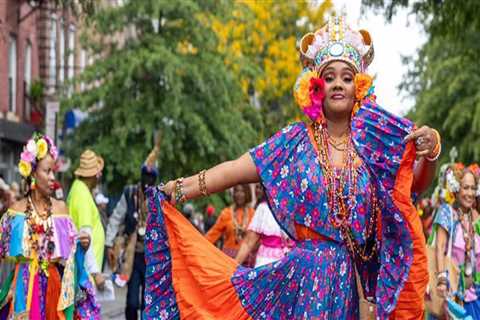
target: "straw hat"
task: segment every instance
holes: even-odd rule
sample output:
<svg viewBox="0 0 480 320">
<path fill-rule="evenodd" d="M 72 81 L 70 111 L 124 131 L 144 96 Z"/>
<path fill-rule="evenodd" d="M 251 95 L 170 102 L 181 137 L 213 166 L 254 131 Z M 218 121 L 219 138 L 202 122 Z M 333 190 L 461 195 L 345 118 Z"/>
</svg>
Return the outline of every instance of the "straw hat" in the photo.
<svg viewBox="0 0 480 320">
<path fill-rule="evenodd" d="M 97 155 L 92 150 L 86 149 L 82 154 L 80 158 L 80 163 L 79 167 L 75 170 L 74 175 L 82 177 L 91 177 L 95 176 L 102 171 L 104 166 L 104 162 L 103 158 Z"/>
</svg>

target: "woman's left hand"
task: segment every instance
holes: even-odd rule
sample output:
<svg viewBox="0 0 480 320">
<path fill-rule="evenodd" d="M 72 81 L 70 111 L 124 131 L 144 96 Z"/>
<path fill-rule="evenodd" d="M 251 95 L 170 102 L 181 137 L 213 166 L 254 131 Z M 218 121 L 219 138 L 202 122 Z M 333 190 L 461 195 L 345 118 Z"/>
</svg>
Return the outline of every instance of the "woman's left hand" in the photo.
<svg viewBox="0 0 480 320">
<path fill-rule="evenodd" d="M 423 126 L 417 129 L 406 136 L 404 142 L 415 141 L 416 150 L 417 152 L 417 157 L 427 157 L 432 158 L 436 156 L 433 153 L 438 143 L 440 143 L 434 130 L 427 126 Z"/>
<path fill-rule="evenodd" d="M 80 244 L 84 250 L 88 250 L 88 249 L 90 245 L 91 239 L 90 235 L 84 232 L 80 232 L 79 237 Z"/>
</svg>

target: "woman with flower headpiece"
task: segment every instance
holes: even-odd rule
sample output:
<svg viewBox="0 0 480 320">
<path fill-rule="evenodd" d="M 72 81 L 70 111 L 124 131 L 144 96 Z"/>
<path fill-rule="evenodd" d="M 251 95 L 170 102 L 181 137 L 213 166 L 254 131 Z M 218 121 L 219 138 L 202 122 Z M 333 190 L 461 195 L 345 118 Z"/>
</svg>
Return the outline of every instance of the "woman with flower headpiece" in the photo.
<svg viewBox="0 0 480 320">
<path fill-rule="evenodd" d="M 236 160 L 226 162 L 188 178 L 180 178 L 149 192 L 149 216 L 146 241 L 147 283 L 145 318 L 166 319 L 422 319 L 424 315 L 424 297 L 428 276 L 424 237 L 420 220 L 411 199 L 411 192 L 423 192 L 432 180 L 440 150 L 440 138 L 438 132 L 426 126 L 418 129 L 408 120 L 394 116 L 377 105 L 373 91 L 372 78 L 364 73 L 373 58 L 373 46 L 369 33 L 363 30 L 357 32 L 346 26 L 344 17 L 332 17 L 326 26 L 302 38 L 300 51 L 306 68 L 295 85 L 294 92 L 297 102 L 311 121 L 292 124 Z M 282 228 L 297 245 L 280 260 L 255 269 L 242 267 L 205 241 L 171 204 L 221 191 L 234 184 L 260 182 L 264 185 L 270 210 Z"/>
<path fill-rule="evenodd" d="M 0 221 L 0 264 L 5 263 L 13 268 L 9 276 L 0 283 L 0 319 L 45 319 L 49 320 L 66 319 L 100 319 L 100 311 L 95 299 L 94 290 L 84 266 L 86 257 L 85 253 L 90 245 L 90 237 L 86 234 L 78 234 L 64 202 L 56 200 L 52 196 L 55 181 L 54 172 L 57 150 L 52 140 L 47 136 L 36 134 L 29 140 L 22 153 L 18 168 L 28 187 L 26 197 L 14 203 Z"/>
<path fill-rule="evenodd" d="M 476 195 L 478 187 L 478 179 L 474 172 L 475 168 L 470 166 L 466 168 L 462 165 L 454 164 L 446 170 L 446 189 L 453 194 L 454 203 L 446 202 L 438 208 L 433 225 L 433 234 L 428 242 L 435 243 L 436 257 L 436 289 L 439 296 L 445 298 L 458 298 L 463 305 L 467 314 L 476 319 L 480 319 L 480 300 L 478 295 L 480 291 L 480 224 L 479 215 L 475 207 L 476 203 Z M 451 269 L 446 263 L 453 263 L 459 269 L 458 279 L 452 279 Z M 458 287 L 453 288 L 453 282 L 458 283 Z"/>
</svg>

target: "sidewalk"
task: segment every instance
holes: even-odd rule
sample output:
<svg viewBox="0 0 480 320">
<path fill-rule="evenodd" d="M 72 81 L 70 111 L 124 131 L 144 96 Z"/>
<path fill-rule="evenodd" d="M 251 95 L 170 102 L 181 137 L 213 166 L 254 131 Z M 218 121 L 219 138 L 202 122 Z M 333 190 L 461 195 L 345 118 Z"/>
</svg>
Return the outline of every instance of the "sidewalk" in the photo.
<svg viewBox="0 0 480 320">
<path fill-rule="evenodd" d="M 102 303 L 101 308 L 101 313 L 102 319 L 113 320 L 125 320 L 124 314 L 126 302 L 126 295 L 127 289 L 126 287 L 122 288 L 115 287 L 115 294 L 116 300 L 111 302 L 106 302 Z"/>
</svg>

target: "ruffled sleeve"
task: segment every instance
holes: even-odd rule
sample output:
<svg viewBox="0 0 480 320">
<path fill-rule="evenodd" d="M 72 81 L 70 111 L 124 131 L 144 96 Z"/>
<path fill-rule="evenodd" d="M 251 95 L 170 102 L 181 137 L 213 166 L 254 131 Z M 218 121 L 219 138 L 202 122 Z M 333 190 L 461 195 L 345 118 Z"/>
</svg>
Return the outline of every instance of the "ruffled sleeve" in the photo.
<svg viewBox="0 0 480 320">
<path fill-rule="evenodd" d="M 276 236 L 283 237 L 285 236 L 281 229 L 275 220 L 272 213 L 269 208 L 267 203 L 263 203 L 259 204 L 250 223 L 248 229 L 262 235 L 269 236 Z"/>
<path fill-rule="evenodd" d="M 283 129 L 263 143 L 250 150 L 250 154 L 255 164 L 258 174 L 265 189 L 269 206 L 276 220 L 282 228 L 291 238 L 295 238 L 295 213 L 299 212 L 299 207 L 298 194 L 295 193 L 300 190 L 300 186 L 296 186 L 296 176 L 299 154 L 303 152 L 306 147 L 309 143 L 308 130 L 303 122 L 299 122 L 291 125 Z"/>
<path fill-rule="evenodd" d="M 435 214 L 435 218 L 433 224 L 435 226 L 439 226 L 446 230 L 449 234 L 451 232 L 453 217 L 453 213 L 451 207 L 447 204 L 442 204 L 437 210 Z"/>
</svg>

